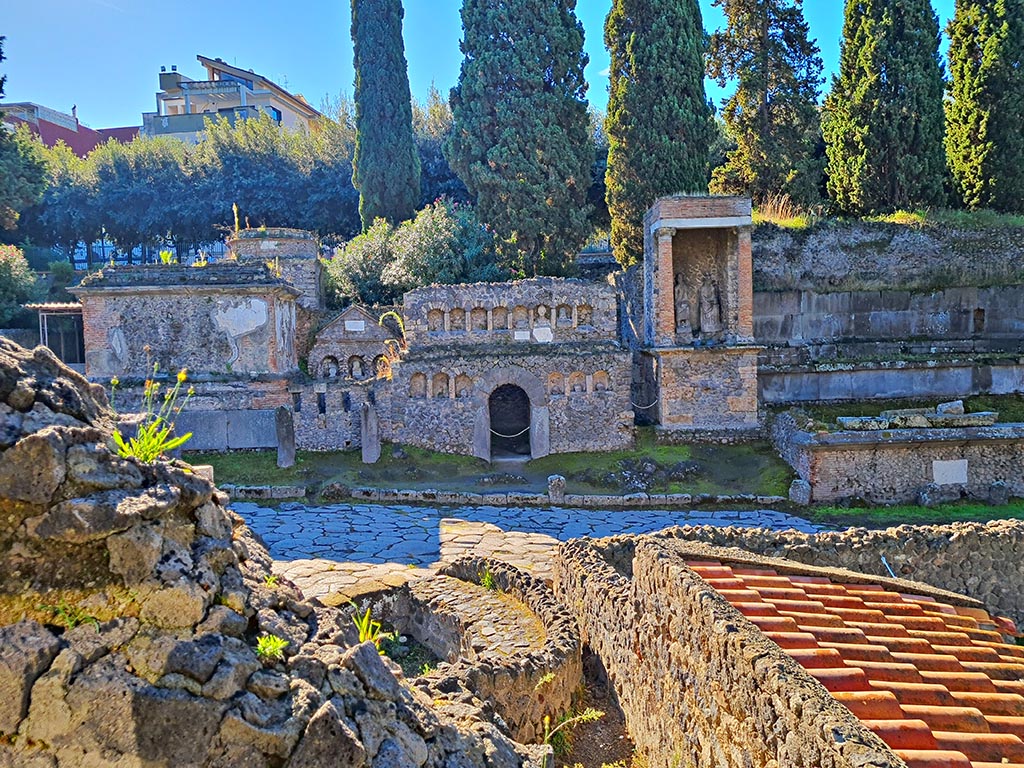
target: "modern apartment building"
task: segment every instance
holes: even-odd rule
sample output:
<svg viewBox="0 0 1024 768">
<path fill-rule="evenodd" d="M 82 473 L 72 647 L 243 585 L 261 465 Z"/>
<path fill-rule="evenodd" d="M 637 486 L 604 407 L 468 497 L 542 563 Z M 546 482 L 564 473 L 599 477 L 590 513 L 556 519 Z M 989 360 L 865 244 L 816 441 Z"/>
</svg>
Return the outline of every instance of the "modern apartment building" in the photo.
<svg viewBox="0 0 1024 768">
<path fill-rule="evenodd" d="M 262 112 L 268 114 L 284 128 L 306 128 L 322 114 L 298 95 L 294 95 L 270 80 L 252 71 L 230 65 L 219 59 L 211 59 L 200 55 L 196 57 L 206 70 L 206 80 L 194 80 L 182 74 L 173 65 L 169 72 L 162 66 L 159 78 L 161 90 L 156 94 L 157 112 L 143 113 L 143 134 L 152 136 L 167 135 L 195 144 L 207 118 L 216 119 L 224 117 L 233 124 L 236 119 L 257 116 Z"/>
<path fill-rule="evenodd" d="M 70 114 L 31 102 L 8 102 L 0 104 L 0 111 L 3 123 L 12 130 L 23 124 L 47 146 L 55 146 L 60 140 L 66 144 L 78 155 L 83 157 L 100 144 L 104 143 L 112 138 L 123 143 L 129 142 L 139 134 L 138 126 L 101 129 L 93 129 L 81 124 L 77 116 L 77 108 L 73 106 Z"/>
</svg>

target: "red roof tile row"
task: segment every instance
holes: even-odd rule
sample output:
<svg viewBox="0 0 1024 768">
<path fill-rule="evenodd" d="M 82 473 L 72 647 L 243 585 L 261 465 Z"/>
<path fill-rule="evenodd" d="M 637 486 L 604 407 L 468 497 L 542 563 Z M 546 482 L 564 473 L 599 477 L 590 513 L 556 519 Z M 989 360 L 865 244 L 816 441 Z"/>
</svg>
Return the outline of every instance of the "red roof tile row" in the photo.
<svg viewBox="0 0 1024 768">
<path fill-rule="evenodd" d="M 719 562 L 697 561 L 686 564 L 793 658 L 913 768 L 1024 768 L 1024 648 L 1012 643 L 1004 634 L 1017 634 L 1013 623 L 977 609 L 948 605 L 926 596 L 898 593 L 877 585 L 835 583 L 826 577 L 783 574 L 775 570 L 732 566 Z"/>
</svg>

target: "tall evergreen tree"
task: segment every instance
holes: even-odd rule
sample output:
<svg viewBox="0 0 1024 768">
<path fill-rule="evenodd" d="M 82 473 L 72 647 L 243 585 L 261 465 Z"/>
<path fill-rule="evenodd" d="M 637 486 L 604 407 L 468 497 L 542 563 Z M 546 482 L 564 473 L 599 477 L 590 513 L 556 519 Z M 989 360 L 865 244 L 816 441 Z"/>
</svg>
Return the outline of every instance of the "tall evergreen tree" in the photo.
<svg viewBox="0 0 1024 768">
<path fill-rule="evenodd" d="M 951 73 L 946 104 L 946 153 L 957 196 L 969 208 L 987 207 L 1005 211 L 1024 210 L 1024 106 L 1024 0 L 957 0 L 954 16 L 948 27 L 951 42 L 949 56 Z"/>
<path fill-rule="evenodd" d="M 508 260 L 528 275 L 563 271 L 584 241 L 587 231 L 586 195 L 589 185 L 593 150 L 589 131 L 584 70 L 589 58 L 583 51 L 584 29 L 575 14 L 576 0 L 534 0 L 512 4 L 502 0 L 464 0 L 461 11 L 464 36 L 461 47 L 464 57 L 457 86 L 450 92 L 454 127 L 445 149 L 451 165 L 469 190 L 480 219 L 494 231 Z"/>
<path fill-rule="evenodd" d="M 352 179 L 360 194 L 359 210 L 364 232 L 378 216 L 395 223 L 409 219 L 414 215 L 420 196 L 420 164 L 413 133 L 411 98 L 402 32 L 403 9 L 401 0 L 352 0 L 352 36 L 354 47 L 356 126 L 357 130 Z"/>
<path fill-rule="evenodd" d="M 643 254 L 642 218 L 655 199 L 666 194 L 706 191 L 708 156 L 714 127 L 704 88 L 704 36 L 698 0 L 614 0 L 605 24 L 605 42 L 610 54 L 610 88 L 606 126 L 609 140 L 608 168 L 606 177 L 607 199 L 611 220 L 611 241 L 616 258 L 625 266 L 640 260 Z"/>
<path fill-rule="evenodd" d="M 943 149 L 943 74 L 939 54 L 939 25 L 930 0 L 847 0 L 839 69 L 823 108 L 822 127 L 826 147 L 828 191 L 837 209 L 849 213 L 868 213 L 942 204 L 944 200 L 945 159 Z"/>
<path fill-rule="evenodd" d="M 725 124 L 738 145 L 729 155 L 725 164 L 714 171 L 711 182 L 712 192 L 750 195 L 758 202 L 780 192 L 803 204 L 813 203 L 819 197 L 822 168 L 816 154 L 821 129 L 817 104 L 823 66 L 816 43 L 810 40 L 801 0 L 713 0 L 726 16 L 727 27 L 711 35 L 708 57 L 708 74 L 724 87 L 729 80 L 737 80 L 737 92 L 722 105 Z"/>
</svg>

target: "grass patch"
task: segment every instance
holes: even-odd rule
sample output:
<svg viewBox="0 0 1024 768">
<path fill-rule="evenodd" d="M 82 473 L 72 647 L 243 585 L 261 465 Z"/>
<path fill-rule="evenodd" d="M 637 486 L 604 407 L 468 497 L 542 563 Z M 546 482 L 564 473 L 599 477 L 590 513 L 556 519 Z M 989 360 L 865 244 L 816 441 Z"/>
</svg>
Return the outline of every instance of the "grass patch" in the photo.
<svg viewBox="0 0 1024 768">
<path fill-rule="evenodd" d="M 933 408 L 940 401 L 936 399 L 924 400 L 899 399 L 894 400 L 860 401 L 848 403 L 821 403 L 801 405 L 800 409 L 822 425 L 823 429 L 838 430 L 836 419 L 841 416 L 877 416 L 884 410 L 912 408 Z M 986 411 L 995 411 L 999 413 L 998 423 L 1017 423 L 1024 422 L 1024 395 L 1017 394 L 1007 395 L 980 395 L 963 398 L 966 412 L 970 413 Z"/>
<path fill-rule="evenodd" d="M 793 476 L 790 470 L 767 443 L 728 446 L 706 445 L 659 445 L 653 428 L 637 429 L 637 443 L 634 449 L 601 453 L 556 454 L 509 468 L 470 457 L 442 454 L 413 447 L 384 445 L 378 464 L 362 465 L 360 451 L 332 452 L 297 452 L 295 466 L 285 470 L 276 468 L 276 451 L 252 451 L 225 453 L 189 453 L 184 458 L 191 463 L 213 465 L 216 482 L 243 485 L 304 485 L 314 493 L 331 484 L 388 488 L 429 489 L 478 493 L 515 491 L 546 493 L 548 475 L 559 474 L 567 478 L 567 492 L 585 494 L 626 493 L 611 475 L 620 476 L 640 464 L 652 462 L 662 469 L 685 465 L 675 478 L 664 477 L 647 488 L 652 493 L 682 493 L 784 495 Z"/>
<path fill-rule="evenodd" d="M 932 210 L 899 211 L 884 215 L 865 217 L 865 221 L 916 227 L 940 226 L 968 230 L 986 230 L 1024 227 L 1024 215 L 1008 214 L 985 209 L 972 211 L 952 209 L 934 209 Z"/>
<path fill-rule="evenodd" d="M 996 507 L 982 503 L 964 502 L 929 508 L 912 505 L 866 508 L 820 507 L 803 510 L 800 514 L 815 524 L 844 526 L 861 526 L 873 528 L 885 528 L 903 524 L 920 525 L 947 524 L 955 522 L 985 522 L 997 519 L 1024 519 L 1024 499 L 1017 499 L 1004 506 Z"/>
</svg>

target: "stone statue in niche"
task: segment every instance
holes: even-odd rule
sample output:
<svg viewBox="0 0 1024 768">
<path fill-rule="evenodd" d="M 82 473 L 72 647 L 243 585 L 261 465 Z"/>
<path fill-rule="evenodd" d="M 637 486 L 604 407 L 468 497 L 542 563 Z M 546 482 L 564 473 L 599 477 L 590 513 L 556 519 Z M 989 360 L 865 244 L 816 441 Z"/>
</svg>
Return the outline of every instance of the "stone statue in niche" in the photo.
<svg viewBox="0 0 1024 768">
<path fill-rule="evenodd" d="M 675 279 L 674 295 L 675 323 L 676 333 L 688 338 L 692 338 L 691 313 L 691 306 L 689 296 L 689 288 L 684 281 L 682 274 L 676 274 Z"/>
<path fill-rule="evenodd" d="M 328 358 L 324 364 L 324 377 L 333 379 L 337 377 L 339 372 L 337 361 L 333 358 Z"/>
<path fill-rule="evenodd" d="M 550 319 L 548 315 L 548 308 L 543 305 L 537 306 L 537 316 L 535 324 L 535 328 L 543 328 L 550 327 Z"/>
<path fill-rule="evenodd" d="M 717 282 L 709 275 L 705 275 L 700 287 L 699 294 L 700 331 L 703 338 L 710 338 L 721 332 L 722 328 L 720 297 Z"/>
<path fill-rule="evenodd" d="M 418 399 L 426 397 L 426 378 L 421 374 L 417 374 L 412 377 L 410 387 L 410 397 Z"/>
<path fill-rule="evenodd" d="M 363 378 L 364 375 L 363 366 L 360 358 L 353 358 L 350 365 L 350 374 L 352 378 L 359 379 Z"/>
<path fill-rule="evenodd" d="M 572 317 L 570 308 L 566 305 L 560 305 L 557 310 L 556 326 L 561 327 L 572 327 Z"/>
</svg>

